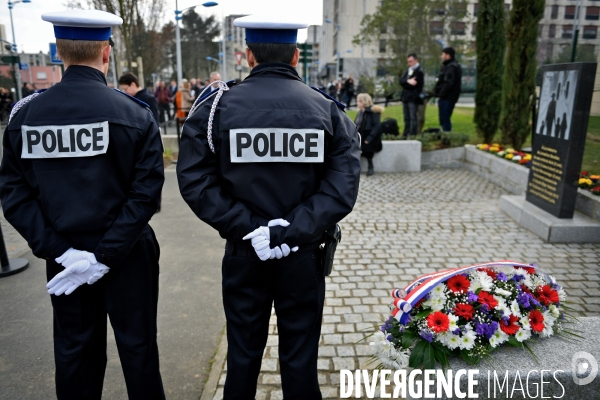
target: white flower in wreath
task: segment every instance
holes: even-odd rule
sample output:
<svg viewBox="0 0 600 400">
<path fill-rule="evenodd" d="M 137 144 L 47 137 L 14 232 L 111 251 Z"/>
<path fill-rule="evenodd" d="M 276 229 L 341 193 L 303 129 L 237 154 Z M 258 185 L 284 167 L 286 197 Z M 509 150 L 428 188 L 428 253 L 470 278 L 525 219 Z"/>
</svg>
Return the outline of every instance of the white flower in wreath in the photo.
<svg viewBox="0 0 600 400">
<path fill-rule="evenodd" d="M 450 330 L 439 335 L 438 336 L 438 340 L 444 345 L 450 349 L 453 350 L 459 347 L 461 342 L 461 340 L 460 336 L 456 335 L 454 335 Z"/>
<path fill-rule="evenodd" d="M 558 290 L 559 300 L 562 302 L 566 301 L 567 297 L 567 295 L 564 289 L 562 287 Z"/>
<path fill-rule="evenodd" d="M 516 317 L 521 318 L 522 316 L 517 300 L 515 299 L 514 301 L 513 299 L 510 305 L 510 310 L 511 314 L 515 315 Z"/>
<path fill-rule="evenodd" d="M 509 291 L 504 289 L 498 288 L 497 288 L 493 291 L 497 294 L 504 297 L 509 297 L 513 294 Z"/>
<path fill-rule="evenodd" d="M 408 367 L 410 353 L 406 350 L 400 350 L 394 349 L 390 351 L 390 357 L 391 363 L 390 367 L 394 368 L 396 370 L 404 369 Z"/>
<path fill-rule="evenodd" d="M 494 299 L 498 302 L 496 309 L 499 310 L 503 311 L 505 317 L 506 316 L 510 316 L 511 312 L 511 310 L 508 306 L 505 299 L 504 298 L 499 296 L 493 295 Z"/>
<path fill-rule="evenodd" d="M 471 283 L 468 291 L 474 292 L 478 289 L 482 288 L 481 289 L 488 292 L 492 291 L 494 285 L 491 277 L 484 272 L 480 271 L 475 271 L 472 275 Z"/>
<path fill-rule="evenodd" d="M 451 313 L 448 314 L 449 322 L 449 327 L 448 331 L 451 332 L 457 329 L 458 329 L 459 326 L 458 325 L 459 317 Z"/>
<path fill-rule="evenodd" d="M 440 298 L 430 297 L 430 299 L 429 299 L 423 303 L 424 306 L 429 307 L 434 311 L 439 311 L 443 310 L 445 306 L 446 300 L 445 298 Z"/>
<path fill-rule="evenodd" d="M 560 312 L 557 306 L 553 304 L 550 304 L 548 308 L 549 311 L 553 318 L 558 319 L 560 316 Z"/>
<path fill-rule="evenodd" d="M 531 330 L 525 329 L 521 328 L 523 329 L 519 329 L 515 335 L 515 338 L 520 342 L 522 342 L 531 338 Z"/>
<path fill-rule="evenodd" d="M 460 340 L 460 348 L 465 350 L 469 350 L 472 349 L 475 344 L 475 340 L 477 336 L 475 332 L 473 331 L 469 331 L 465 333 L 464 333 Z"/>
<path fill-rule="evenodd" d="M 556 323 L 556 318 L 552 316 L 551 312 L 549 310 L 545 310 L 543 314 L 544 320 L 544 329 L 539 333 L 540 337 L 544 338 L 552 336 L 554 334 L 554 330 L 553 328 L 555 321 Z"/>
<path fill-rule="evenodd" d="M 496 347 L 501 344 L 509 340 L 509 336 L 500 329 L 497 329 L 496 331 L 489 340 L 491 346 L 495 348 Z"/>
<path fill-rule="evenodd" d="M 433 288 L 430 293 L 430 298 L 446 299 L 447 298 L 446 293 L 446 289 L 444 284 L 439 284 Z"/>
<path fill-rule="evenodd" d="M 522 329 L 527 330 L 531 330 L 531 327 L 528 315 L 525 315 L 521 317 L 519 321 L 522 328 Z"/>
</svg>

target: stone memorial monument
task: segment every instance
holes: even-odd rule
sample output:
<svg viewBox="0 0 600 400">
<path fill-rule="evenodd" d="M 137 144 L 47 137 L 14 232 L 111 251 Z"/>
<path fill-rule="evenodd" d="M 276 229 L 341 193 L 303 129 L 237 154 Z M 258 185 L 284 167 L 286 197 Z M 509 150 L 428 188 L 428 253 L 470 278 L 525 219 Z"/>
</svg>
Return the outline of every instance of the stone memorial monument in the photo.
<svg viewBox="0 0 600 400">
<path fill-rule="evenodd" d="M 596 70 L 596 63 L 569 63 L 567 64 L 549 65 L 542 67 L 543 79 L 540 95 L 540 101 L 535 134 L 532 141 L 532 162 L 525 199 L 558 218 L 573 218 L 577 193 L 578 181 L 582 163 Z"/>
</svg>

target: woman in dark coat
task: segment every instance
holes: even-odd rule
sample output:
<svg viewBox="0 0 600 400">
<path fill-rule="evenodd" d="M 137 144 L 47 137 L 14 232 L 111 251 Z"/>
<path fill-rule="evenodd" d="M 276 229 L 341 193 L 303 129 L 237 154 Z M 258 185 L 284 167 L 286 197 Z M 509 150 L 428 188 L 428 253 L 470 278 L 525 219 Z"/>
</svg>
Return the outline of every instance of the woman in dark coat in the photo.
<svg viewBox="0 0 600 400">
<path fill-rule="evenodd" d="M 384 108 L 378 105 L 374 105 L 370 95 L 365 93 L 360 93 L 357 97 L 357 106 L 359 110 L 355 120 L 362 141 L 361 146 L 362 156 L 368 159 L 368 167 L 367 176 L 374 175 L 373 159 L 374 153 L 381 151 L 382 147 L 381 136 L 382 132 L 380 120 Z"/>
</svg>

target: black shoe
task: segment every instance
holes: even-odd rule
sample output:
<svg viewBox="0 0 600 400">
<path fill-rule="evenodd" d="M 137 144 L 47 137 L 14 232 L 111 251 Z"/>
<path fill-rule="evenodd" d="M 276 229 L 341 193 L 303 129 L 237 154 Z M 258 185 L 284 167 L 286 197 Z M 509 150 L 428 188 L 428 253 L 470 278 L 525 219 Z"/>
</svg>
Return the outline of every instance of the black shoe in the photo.
<svg viewBox="0 0 600 400">
<path fill-rule="evenodd" d="M 370 169 L 369 167 L 366 175 L 368 176 L 372 176 L 374 174 L 374 170 L 371 166 Z"/>
</svg>

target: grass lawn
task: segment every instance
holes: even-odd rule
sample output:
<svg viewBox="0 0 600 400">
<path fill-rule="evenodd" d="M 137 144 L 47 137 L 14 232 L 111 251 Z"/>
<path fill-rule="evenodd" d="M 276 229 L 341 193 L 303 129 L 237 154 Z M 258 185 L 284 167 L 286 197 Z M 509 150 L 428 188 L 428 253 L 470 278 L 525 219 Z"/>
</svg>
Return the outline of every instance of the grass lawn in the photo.
<svg viewBox="0 0 600 400">
<path fill-rule="evenodd" d="M 582 167 L 582 171 L 587 171 L 593 174 L 600 174 L 600 116 L 590 116 L 589 120 L 587 137 Z M 469 138 L 468 143 L 474 144 L 481 143 L 481 139 L 477 135 L 473 119 L 475 109 L 466 107 L 456 107 L 453 113 L 452 118 L 453 132 L 468 134 Z M 403 113 L 401 105 L 392 105 L 386 108 L 382 116 L 382 120 L 386 118 L 392 118 L 397 119 L 401 133 L 403 129 Z M 424 129 L 432 127 L 439 127 L 438 112 L 437 105 L 433 105 L 429 104 L 426 109 L 426 115 Z M 347 114 L 354 120 L 357 113 L 356 107 L 351 110 L 347 110 Z M 525 147 L 530 146 L 530 139 L 525 143 Z"/>
</svg>

